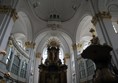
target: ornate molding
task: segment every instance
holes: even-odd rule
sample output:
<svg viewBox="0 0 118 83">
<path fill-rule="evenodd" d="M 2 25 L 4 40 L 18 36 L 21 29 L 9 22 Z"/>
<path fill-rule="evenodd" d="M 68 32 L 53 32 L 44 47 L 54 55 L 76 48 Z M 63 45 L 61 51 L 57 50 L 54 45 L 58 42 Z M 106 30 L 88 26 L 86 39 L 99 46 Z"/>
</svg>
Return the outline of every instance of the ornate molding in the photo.
<svg viewBox="0 0 118 83">
<path fill-rule="evenodd" d="M 1 54 L 5 56 L 6 55 L 6 51 L 5 50 L 1 50 L 3 51 L 0 51 L 0 55 Z"/>
<path fill-rule="evenodd" d="M 25 47 L 28 48 L 33 48 L 34 50 L 35 46 L 35 43 L 30 41 L 26 41 L 28 42 L 25 42 Z"/>
<path fill-rule="evenodd" d="M 95 14 L 99 17 L 103 18 L 107 18 L 111 19 L 112 15 L 111 17 L 110 12 L 102 11 L 102 12 L 97 13 L 99 14 Z"/>
<path fill-rule="evenodd" d="M 69 53 L 65 53 L 65 58 L 68 59 L 70 58 L 70 54 Z"/>
<path fill-rule="evenodd" d="M 0 5 L 0 13 L 6 13 L 12 10 L 12 7 L 10 6 L 4 5 Z"/>
<path fill-rule="evenodd" d="M 96 24 L 98 20 L 98 19 L 96 15 L 94 16 L 93 17 L 91 21 L 92 24 L 95 25 L 96 25 Z"/>
<path fill-rule="evenodd" d="M 77 48 L 76 42 L 75 44 L 72 44 L 73 51 L 74 50 L 78 49 Z"/>
<path fill-rule="evenodd" d="M 39 52 L 36 53 L 36 58 L 40 58 L 41 57 L 41 53 Z"/>
<path fill-rule="evenodd" d="M 93 24 L 93 25 L 97 25 L 96 24 L 98 20 L 98 18 L 103 18 L 101 19 L 106 18 L 107 18 L 111 19 L 112 15 L 111 17 L 110 12 L 109 12 L 104 11 L 100 12 L 96 14 L 95 13 L 95 17 L 94 15 L 91 21 Z"/>
<path fill-rule="evenodd" d="M 18 15 L 15 9 L 13 9 L 11 13 L 11 17 L 12 17 L 14 22 L 18 19 Z"/>
<path fill-rule="evenodd" d="M 53 30 L 58 30 L 56 29 L 61 28 L 61 22 L 53 21 L 48 21 L 47 27 L 51 28 Z"/>
</svg>

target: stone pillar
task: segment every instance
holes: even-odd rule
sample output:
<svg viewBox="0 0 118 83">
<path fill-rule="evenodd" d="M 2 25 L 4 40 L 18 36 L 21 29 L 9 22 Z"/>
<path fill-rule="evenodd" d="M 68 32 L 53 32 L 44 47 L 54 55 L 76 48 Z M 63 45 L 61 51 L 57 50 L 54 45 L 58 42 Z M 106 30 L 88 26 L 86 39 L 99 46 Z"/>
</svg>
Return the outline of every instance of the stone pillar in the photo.
<svg viewBox="0 0 118 83">
<path fill-rule="evenodd" d="M 30 57 L 27 69 L 27 76 L 26 74 L 27 79 L 27 83 L 33 83 L 34 78 L 33 80 L 34 72 L 34 59 L 35 55 L 34 57 L 34 51 L 35 43 L 30 41 L 26 42 L 25 43 L 26 48 L 28 55 L 29 53 L 29 59 Z"/>
<path fill-rule="evenodd" d="M 9 13 L 8 11 L 8 14 L 5 15 L 7 16 L 3 17 L 7 19 L 3 19 L 1 24 L 0 27 L 0 50 L 5 49 L 8 41 L 8 39 L 11 33 L 12 27 L 13 29 L 14 22 L 12 18 L 11 19 L 12 14 L 11 16 L 12 12 L 12 8 Z M 14 11 L 13 14 L 14 16 Z"/>
<path fill-rule="evenodd" d="M 65 53 L 65 65 L 66 63 L 68 67 L 67 72 L 67 83 L 72 83 L 72 76 L 71 65 L 70 54 L 69 53 Z"/>
<path fill-rule="evenodd" d="M 75 71 L 75 75 L 72 76 L 75 76 L 75 83 L 79 83 L 79 78 L 80 80 L 79 75 L 79 70 L 77 58 L 77 47 L 75 42 L 72 46 L 74 54 L 74 61 Z"/>
<path fill-rule="evenodd" d="M 35 58 L 35 62 L 34 66 L 35 64 L 34 71 L 34 83 L 38 83 L 39 79 L 39 68 L 38 68 L 40 63 L 41 63 L 40 59 L 41 57 L 41 53 L 39 52 L 37 52 Z"/>
</svg>

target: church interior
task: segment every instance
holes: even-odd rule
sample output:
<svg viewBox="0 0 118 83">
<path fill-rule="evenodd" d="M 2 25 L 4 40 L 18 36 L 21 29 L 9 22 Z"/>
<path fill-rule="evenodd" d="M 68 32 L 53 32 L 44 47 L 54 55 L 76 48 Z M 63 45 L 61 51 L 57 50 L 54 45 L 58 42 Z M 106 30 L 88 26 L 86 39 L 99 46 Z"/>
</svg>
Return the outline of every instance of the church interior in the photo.
<svg viewBox="0 0 118 83">
<path fill-rule="evenodd" d="M 118 0 L 0 0 L 0 83 L 118 83 Z"/>
</svg>

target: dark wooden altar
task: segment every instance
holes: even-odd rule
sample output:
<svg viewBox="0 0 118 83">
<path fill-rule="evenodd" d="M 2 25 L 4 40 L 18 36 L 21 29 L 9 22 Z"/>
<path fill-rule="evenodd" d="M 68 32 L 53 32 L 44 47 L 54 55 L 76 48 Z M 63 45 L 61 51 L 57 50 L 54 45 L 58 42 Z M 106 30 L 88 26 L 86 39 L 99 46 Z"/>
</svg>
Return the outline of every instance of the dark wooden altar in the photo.
<svg viewBox="0 0 118 83">
<path fill-rule="evenodd" d="M 54 41 L 52 42 L 47 47 L 47 56 L 48 54 L 47 60 L 46 58 L 44 65 L 42 62 L 39 66 L 39 83 L 67 83 L 67 65 L 63 64 L 62 63 L 60 59 L 59 58 L 59 45 L 57 45 Z"/>
</svg>

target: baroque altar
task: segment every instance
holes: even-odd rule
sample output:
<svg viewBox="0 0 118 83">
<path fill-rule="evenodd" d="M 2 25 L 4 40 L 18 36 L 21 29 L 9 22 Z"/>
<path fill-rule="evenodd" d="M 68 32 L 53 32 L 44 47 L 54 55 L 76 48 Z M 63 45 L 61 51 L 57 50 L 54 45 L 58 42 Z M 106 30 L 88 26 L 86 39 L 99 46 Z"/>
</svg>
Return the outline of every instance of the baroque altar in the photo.
<svg viewBox="0 0 118 83">
<path fill-rule="evenodd" d="M 44 63 L 43 65 L 42 61 L 41 59 L 41 64 L 39 66 L 39 83 L 67 83 L 67 65 L 64 64 L 66 63 L 62 64 L 61 59 L 59 59 L 59 53 L 60 47 L 59 43 L 54 40 L 56 39 L 51 39 L 53 40 L 50 40 L 47 46 L 47 58 Z"/>
</svg>

